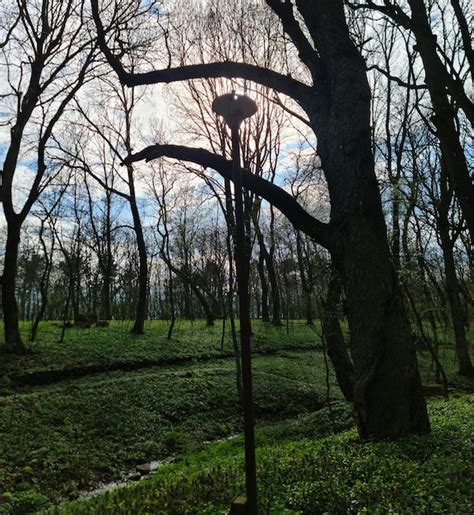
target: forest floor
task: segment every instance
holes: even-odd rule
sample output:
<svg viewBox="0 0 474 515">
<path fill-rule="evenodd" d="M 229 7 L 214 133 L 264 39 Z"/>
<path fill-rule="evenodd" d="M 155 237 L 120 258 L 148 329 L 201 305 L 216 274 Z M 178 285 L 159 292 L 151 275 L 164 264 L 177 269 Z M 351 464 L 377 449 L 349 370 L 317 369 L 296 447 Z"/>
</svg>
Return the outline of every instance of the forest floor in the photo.
<svg viewBox="0 0 474 515">
<path fill-rule="evenodd" d="M 109 328 L 67 329 L 65 343 L 57 344 L 60 329 L 52 323 L 44 323 L 29 355 L 0 362 L 0 513 L 28 513 L 72 499 L 110 481 L 137 480 L 151 462 L 172 457 L 174 462 L 159 469 L 153 477 L 104 495 L 61 505 L 62 513 L 185 513 L 187 509 L 207 513 L 225 512 L 232 496 L 242 492 L 241 437 L 211 445 L 205 442 L 223 439 L 240 431 L 241 423 L 237 408 L 234 359 L 228 334 L 221 346 L 221 327 L 207 328 L 202 321 L 178 323 L 171 341 L 167 341 L 165 322 L 149 322 L 144 336 L 131 337 L 127 323 L 115 322 Z M 432 512 L 455 507 L 457 512 L 470 512 L 468 485 L 473 472 L 474 384 L 457 378 L 452 350 L 446 345 L 441 354 L 453 390 L 450 402 L 430 400 L 434 433 L 395 444 L 356 445 L 350 406 L 343 402 L 331 368 L 327 368 L 318 327 L 310 328 L 300 321 L 279 327 L 254 322 L 254 381 L 262 507 L 267 512 L 277 512 L 283 505 L 306 513 L 360 511 L 365 507 L 396 507 L 396 496 L 410 496 L 412 509 Z M 420 365 L 425 382 L 432 381 L 431 361 L 426 352 L 420 353 Z M 445 479 L 454 494 L 443 495 Z M 24 323 L 25 336 L 30 327 Z"/>
</svg>

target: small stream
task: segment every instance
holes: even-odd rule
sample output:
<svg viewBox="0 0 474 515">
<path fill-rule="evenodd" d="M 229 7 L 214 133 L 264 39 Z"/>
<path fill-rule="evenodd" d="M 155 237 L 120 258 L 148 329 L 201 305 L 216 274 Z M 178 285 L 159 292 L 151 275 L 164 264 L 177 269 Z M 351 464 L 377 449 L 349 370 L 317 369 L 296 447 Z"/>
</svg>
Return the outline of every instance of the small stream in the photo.
<svg viewBox="0 0 474 515">
<path fill-rule="evenodd" d="M 118 479 L 113 481 L 100 483 L 92 489 L 86 490 L 80 493 L 78 499 L 81 500 L 87 499 L 95 496 L 109 492 L 115 489 L 123 487 L 151 477 L 153 473 L 163 466 L 173 463 L 176 459 L 174 455 L 172 455 L 159 460 L 155 460 L 135 466 L 135 470 L 122 475 L 121 479 Z M 237 437 L 239 433 L 235 434 L 232 434 L 227 437 L 203 442 L 203 445 L 208 445 L 228 441 Z"/>
<path fill-rule="evenodd" d="M 95 487 L 93 489 L 84 491 L 79 495 L 78 499 L 83 500 L 98 495 L 103 494 L 112 490 L 123 487 L 132 483 L 148 478 L 154 472 L 163 466 L 171 463 L 176 459 L 173 455 L 160 460 L 156 460 L 143 464 L 137 466 L 134 471 L 122 476 L 122 478 L 114 481 L 100 483 Z"/>
</svg>

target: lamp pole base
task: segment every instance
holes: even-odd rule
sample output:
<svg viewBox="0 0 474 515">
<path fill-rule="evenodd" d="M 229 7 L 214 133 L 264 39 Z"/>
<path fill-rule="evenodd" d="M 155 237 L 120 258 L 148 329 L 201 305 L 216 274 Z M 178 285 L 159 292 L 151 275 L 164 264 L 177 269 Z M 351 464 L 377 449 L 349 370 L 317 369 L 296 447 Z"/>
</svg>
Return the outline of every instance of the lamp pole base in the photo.
<svg viewBox="0 0 474 515">
<path fill-rule="evenodd" d="M 248 515 L 248 509 L 247 501 L 246 497 L 240 496 L 234 498 L 231 505 L 231 509 L 230 510 L 229 515 Z"/>
</svg>

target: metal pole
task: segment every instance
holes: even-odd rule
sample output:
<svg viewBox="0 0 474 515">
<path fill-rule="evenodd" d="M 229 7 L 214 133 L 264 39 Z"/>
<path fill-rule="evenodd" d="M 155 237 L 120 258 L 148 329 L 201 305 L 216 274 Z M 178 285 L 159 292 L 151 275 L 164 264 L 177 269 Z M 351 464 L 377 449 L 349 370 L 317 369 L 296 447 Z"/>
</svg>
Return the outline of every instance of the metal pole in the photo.
<svg viewBox="0 0 474 515">
<path fill-rule="evenodd" d="M 214 99 L 212 106 L 213 111 L 224 118 L 231 130 L 234 191 L 235 203 L 235 263 L 238 287 L 241 349 L 242 395 L 245 447 L 246 499 L 239 498 L 232 503 L 231 513 L 242 513 L 243 508 L 248 515 L 257 515 L 257 501 L 256 468 L 253 403 L 250 337 L 251 333 L 250 318 L 250 307 L 248 286 L 249 280 L 249 258 L 246 251 L 243 197 L 242 190 L 242 179 L 240 163 L 240 151 L 239 128 L 242 121 L 256 113 L 257 105 L 253 100 L 244 95 L 236 95 L 234 90 L 231 94 L 225 94 Z"/>
<path fill-rule="evenodd" d="M 249 291 L 249 259 L 246 250 L 242 182 L 240 162 L 240 151 L 239 128 L 241 120 L 235 120 L 230 124 L 232 143 L 233 175 L 235 205 L 235 224 L 236 243 L 235 262 L 238 287 L 242 375 L 245 450 L 247 511 L 248 515 L 257 515 L 256 459 L 255 452 L 254 417 L 250 337 L 251 333 Z"/>
</svg>

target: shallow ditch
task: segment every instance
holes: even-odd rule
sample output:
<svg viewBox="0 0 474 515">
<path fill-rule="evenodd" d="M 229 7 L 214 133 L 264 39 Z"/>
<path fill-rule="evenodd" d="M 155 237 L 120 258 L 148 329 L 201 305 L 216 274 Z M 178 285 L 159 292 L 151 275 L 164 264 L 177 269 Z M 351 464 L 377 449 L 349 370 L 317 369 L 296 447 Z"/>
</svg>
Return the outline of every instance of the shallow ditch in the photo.
<svg viewBox="0 0 474 515">
<path fill-rule="evenodd" d="M 234 358 L 234 352 L 229 351 L 211 353 L 199 356 L 194 355 L 176 356 L 161 358 L 147 358 L 131 360 L 125 360 L 106 363 L 90 363 L 64 368 L 36 370 L 17 374 L 7 374 L 4 379 L 12 385 L 16 387 L 35 386 L 44 386 L 65 380 L 82 377 L 89 375 L 121 370 L 124 371 L 130 371 L 159 366 L 170 366 L 204 362 L 216 360 L 222 360 Z M 291 345 L 277 349 L 269 348 L 256 349 L 252 354 L 261 356 L 278 354 L 282 352 L 309 352 L 318 350 L 320 348 L 292 346 Z M 11 392 L 0 391 L 0 396 L 10 395 Z"/>
<path fill-rule="evenodd" d="M 85 490 L 79 493 L 78 499 L 82 500 L 106 493 L 149 478 L 153 476 L 153 473 L 163 466 L 173 463 L 176 459 L 176 455 L 171 455 L 160 459 L 137 465 L 133 470 L 122 473 L 121 478 L 112 481 L 100 483 L 91 489 Z M 237 437 L 241 433 L 235 433 L 223 438 L 216 439 L 202 442 L 204 446 L 216 443 L 228 441 Z"/>
</svg>

